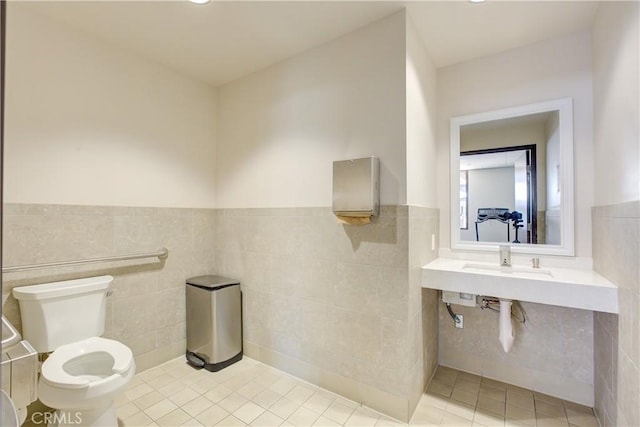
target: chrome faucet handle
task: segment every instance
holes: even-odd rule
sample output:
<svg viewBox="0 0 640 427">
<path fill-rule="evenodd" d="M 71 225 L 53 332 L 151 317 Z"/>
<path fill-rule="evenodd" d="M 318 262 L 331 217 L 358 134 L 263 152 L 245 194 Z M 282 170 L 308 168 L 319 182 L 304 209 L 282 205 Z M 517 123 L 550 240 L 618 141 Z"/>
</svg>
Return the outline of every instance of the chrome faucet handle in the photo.
<svg viewBox="0 0 640 427">
<path fill-rule="evenodd" d="M 533 258 L 531 259 L 532 263 L 532 268 L 536 269 L 540 268 L 540 259 L 538 258 Z"/>
</svg>

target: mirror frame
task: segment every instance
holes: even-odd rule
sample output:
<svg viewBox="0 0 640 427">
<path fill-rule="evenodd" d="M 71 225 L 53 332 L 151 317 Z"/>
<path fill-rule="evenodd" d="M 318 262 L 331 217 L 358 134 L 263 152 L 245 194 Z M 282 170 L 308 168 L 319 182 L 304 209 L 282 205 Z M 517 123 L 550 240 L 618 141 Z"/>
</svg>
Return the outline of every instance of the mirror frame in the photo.
<svg viewBox="0 0 640 427">
<path fill-rule="evenodd" d="M 459 191 L 460 181 L 459 177 L 460 165 L 460 128 L 465 125 L 523 116 L 533 114 L 555 111 L 559 112 L 558 127 L 560 155 L 560 176 L 561 206 L 560 210 L 561 226 L 561 245 L 533 244 L 510 244 L 513 253 L 571 256 L 575 255 L 574 242 L 574 171 L 573 148 L 573 102 L 571 97 L 468 115 L 453 117 L 450 121 L 450 235 L 452 250 L 479 251 L 497 251 L 499 245 L 505 243 L 493 242 L 469 242 L 460 240 L 459 217 Z"/>
</svg>

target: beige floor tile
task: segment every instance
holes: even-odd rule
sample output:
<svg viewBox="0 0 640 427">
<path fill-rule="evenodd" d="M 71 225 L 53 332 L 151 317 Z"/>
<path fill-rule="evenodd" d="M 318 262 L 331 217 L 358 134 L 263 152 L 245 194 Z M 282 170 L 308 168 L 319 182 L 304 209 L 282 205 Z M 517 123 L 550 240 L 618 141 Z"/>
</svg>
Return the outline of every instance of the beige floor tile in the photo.
<svg viewBox="0 0 640 427">
<path fill-rule="evenodd" d="M 474 415 L 474 425 L 480 425 L 486 427 L 499 427 L 504 426 L 505 422 L 504 418 L 500 416 L 489 413 L 484 413 L 480 411 L 476 411 Z"/>
<path fill-rule="evenodd" d="M 520 407 L 507 404 L 506 409 L 506 419 L 519 423 L 523 425 L 534 427 L 536 426 L 536 420 L 535 411 L 526 409 Z"/>
<path fill-rule="evenodd" d="M 536 421 L 538 427 L 568 427 L 569 425 L 566 419 L 559 418 L 545 417 L 539 418 L 541 417 L 537 417 Z"/>
<path fill-rule="evenodd" d="M 505 391 L 507 390 L 507 383 L 483 377 L 482 376 L 481 382 L 481 386 L 484 386 L 499 389 Z"/>
<path fill-rule="evenodd" d="M 266 410 L 258 405 L 252 402 L 247 402 L 242 406 L 232 413 L 237 418 L 248 424 L 252 422 L 260 415 Z"/>
<path fill-rule="evenodd" d="M 313 425 L 316 420 L 321 416 L 317 413 L 307 408 L 303 407 L 299 407 L 297 410 L 288 417 L 287 421 L 292 424 L 296 426 L 309 426 Z"/>
<path fill-rule="evenodd" d="M 408 424 L 385 416 L 383 415 L 382 414 L 376 423 L 376 427 L 404 427 L 408 426 Z"/>
<path fill-rule="evenodd" d="M 158 390 L 165 386 L 175 382 L 176 380 L 174 377 L 164 372 L 162 374 L 150 380 L 146 381 L 146 383 L 155 389 Z"/>
<path fill-rule="evenodd" d="M 535 392 L 534 393 L 534 399 L 537 401 L 543 401 L 550 404 L 557 406 L 564 406 L 563 400 L 560 399 L 543 393 Z"/>
<path fill-rule="evenodd" d="M 349 418 L 344 425 L 346 426 L 361 427 L 374 427 L 380 417 L 379 414 L 365 408 L 359 407 L 353 413 Z"/>
<path fill-rule="evenodd" d="M 448 384 L 443 383 L 438 380 L 434 379 L 429 384 L 427 389 L 427 393 L 430 394 L 437 395 L 449 398 L 453 390 L 453 386 Z"/>
<path fill-rule="evenodd" d="M 589 407 L 579 404 L 571 402 L 566 401 L 562 401 L 568 414 L 570 410 L 575 413 L 584 413 L 588 414 L 593 415 L 593 409 Z"/>
<path fill-rule="evenodd" d="M 248 399 L 236 393 L 232 393 L 217 403 L 221 407 L 230 413 L 232 413 L 242 406 L 248 402 Z"/>
<path fill-rule="evenodd" d="M 190 387 L 199 393 L 204 394 L 216 388 L 221 386 L 215 378 L 205 378 L 191 384 Z"/>
<path fill-rule="evenodd" d="M 456 415 L 445 412 L 441 421 L 440 424 L 441 427 L 470 427 L 473 423 L 472 421 Z"/>
<path fill-rule="evenodd" d="M 194 399 L 182 405 L 181 408 L 186 412 L 193 417 L 195 417 L 207 409 L 211 408 L 215 404 L 204 396 L 199 396 Z"/>
<path fill-rule="evenodd" d="M 280 378 L 272 384 L 269 388 L 274 391 L 284 396 L 296 386 L 299 382 L 288 376 L 285 376 Z"/>
<path fill-rule="evenodd" d="M 227 417 L 229 413 L 217 405 L 213 405 L 213 406 L 207 409 L 196 416 L 196 420 L 203 424 L 205 426 L 217 426 L 220 421 Z"/>
<path fill-rule="evenodd" d="M 124 392 L 125 397 L 130 400 L 134 400 L 144 395 L 155 390 L 149 385 L 145 383 L 129 389 Z"/>
<path fill-rule="evenodd" d="M 161 418 L 155 422 L 160 426 L 170 427 L 181 426 L 186 422 L 191 419 L 190 415 L 181 409 L 178 408 Z"/>
<path fill-rule="evenodd" d="M 234 391 L 223 385 L 218 385 L 218 386 L 207 392 L 202 395 L 216 404 L 226 398 L 234 392 Z"/>
<path fill-rule="evenodd" d="M 237 393 L 248 399 L 252 399 L 253 398 L 260 393 L 265 390 L 265 387 L 255 382 L 251 381 L 242 386 L 238 391 L 237 389 Z"/>
<path fill-rule="evenodd" d="M 226 386 L 235 390 L 239 389 L 251 381 L 251 378 L 247 376 L 239 374 L 232 377 L 226 381 L 220 381 Z"/>
<path fill-rule="evenodd" d="M 340 399 L 337 399 L 325 410 L 322 416 L 331 420 L 341 425 L 345 423 L 350 417 L 353 413 L 355 409 L 353 406 L 347 404 Z"/>
<path fill-rule="evenodd" d="M 464 418 L 469 420 L 473 420 L 475 409 L 475 405 L 471 406 L 472 405 L 467 405 L 463 403 L 452 400 L 445 409 L 445 412 Z"/>
<path fill-rule="evenodd" d="M 196 391 L 186 386 L 185 388 L 178 392 L 172 395 L 169 395 L 168 398 L 179 406 L 181 406 L 186 403 L 191 401 L 195 398 L 201 396 Z"/>
<path fill-rule="evenodd" d="M 439 366 L 434 375 L 433 379 L 438 381 L 444 384 L 451 385 L 451 386 L 455 384 L 458 375 L 458 371 L 447 367 Z"/>
<path fill-rule="evenodd" d="M 530 427 L 529 425 L 520 423 L 520 422 L 515 421 L 507 419 L 506 421 L 505 419 L 505 427 Z"/>
<path fill-rule="evenodd" d="M 284 376 L 278 372 L 272 371 L 268 371 L 256 377 L 253 381 L 262 386 L 268 388 Z"/>
<path fill-rule="evenodd" d="M 297 385 L 284 396 L 297 404 L 301 405 L 315 393 L 315 390 L 309 387 L 302 385 Z"/>
<path fill-rule="evenodd" d="M 529 411 L 535 411 L 534 401 L 532 396 L 530 397 L 525 394 L 515 393 L 511 393 L 507 392 L 506 404 L 512 406 L 516 406 L 525 409 Z"/>
<path fill-rule="evenodd" d="M 280 417 L 286 419 L 294 412 L 298 409 L 299 405 L 293 402 L 285 397 L 283 397 L 270 407 L 269 410 Z"/>
<path fill-rule="evenodd" d="M 202 423 L 201 423 L 197 420 L 195 418 L 191 418 L 182 424 L 181 427 L 204 427 Z"/>
<path fill-rule="evenodd" d="M 120 393 L 115 397 L 114 402 L 114 407 L 117 408 L 131 402 L 126 396 L 124 393 Z"/>
<path fill-rule="evenodd" d="M 462 381 L 480 384 L 482 377 L 471 373 L 459 371 L 457 376 L 456 378 L 456 382 Z"/>
<path fill-rule="evenodd" d="M 278 426 L 282 424 L 284 420 L 276 415 L 268 411 L 265 411 L 259 416 L 251 423 L 252 426 L 261 427 L 265 427 Z"/>
<path fill-rule="evenodd" d="M 570 409 L 566 409 L 567 417 L 570 425 L 580 427 L 597 427 L 598 424 L 593 412 L 589 413 L 585 411 L 584 412 L 580 412 Z"/>
<path fill-rule="evenodd" d="M 506 401 L 506 391 L 481 384 L 479 395 L 490 399 L 499 401 L 504 402 Z"/>
<path fill-rule="evenodd" d="M 153 379 L 165 373 L 164 369 L 160 367 L 153 367 L 155 368 L 148 369 L 144 371 L 137 374 L 136 377 L 144 381 L 148 381 Z"/>
<path fill-rule="evenodd" d="M 537 416 L 539 417 L 543 415 L 547 418 L 566 418 L 565 410 L 563 405 L 559 406 L 548 402 L 539 400 L 535 400 L 535 411 Z"/>
<path fill-rule="evenodd" d="M 174 410 L 178 408 L 174 403 L 167 399 L 164 399 L 147 408 L 143 410 L 147 415 L 155 421 L 159 419 L 168 414 Z"/>
<path fill-rule="evenodd" d="M 444 409 L 435 407 L 429 405 L 419 404 L 414 412 L 410 421 L 410 425 L 439 425 L 442 420 L 445 413 L 446 413 Z"/>
<path fill-rule="evenodd" d="M 132 401 L 134 404 L 141 409 L 144 410 L 165 399 L 165 397 L 157 391 L 153 390 L 153 391 L 142 396 Z"/>
<path fill-rule="evenodd" d="M 335 399 L 329 397 L 328 393 L 315 392 L 312 396 L 307 399 L 303 404 L 303 406 L 317 413 L 322 414 L 331 404 Z"/>
<path fill-rule="evenodd" d="M 269 389 L 266 389 L 251 399 L 255 403 L 261 406 L 266 409 L 268 409 L 276 402 L 283 397 L 283 396 Z"/>
<path fill-rule="evenodd" d="M 117 408 L 116 410 L 118 418 L 123 419 L 125 419 L 133 415 L 138 412 L 140 412 L 141 409 L 133 403 L 132 402 L 128 402 L 128 403 Z"/>
<path fill-rule="evenodd" d="M 454 386 L 454 390 L 457 389 L 466 391 L 471 392 L 478 393 L 480 388 L 480 382 L 475 382 L 463 380 L 461 380 L 458 378 Z"/>
<path fill-rule="evenodd" d="M 446 397 L 435 394 L 423 394 L 417 406 L 424 405 L 436 407 L 445 410 L 451 399 Z"/>
<path fill-rule="evenodd" d="M 223 427 L 230 426 L 228 427 L 235 426 L 246 426 L 246 424 L 242 421 L 232 415 L 230 415 L 218 423 L 216 426 Z"/>
<path fill-rule="evenodd" d="M 522 395 L 533 399 L 533 392 L 532 390 L 517 386 L 509 384 L 507 384 L 507 395 L 512 394 Z"/>
<path fill-rule="evenodd" d="M 504 402 L 488 398 L 480 394 L 478 401 L 476 410 L 485 413 L 489 413 L 503 417 L 505 413 L 505 404 Z"/>
<path fill-rule="evenodd" d="M 187 386 L 179 381 L 175 380 L 174 381 L 174 382 L 168 384 L 158 389 L 158 391 L 162 394 L 167 397 L 178 393 L 186 388 L 187 388 Z"/>
<path fill-rule="evenodd" d="M 467 405 L 475 407 L 478 397 L 478 392 L 469 391 L 461 389 L 456 386 L 453 391 L 451 397 L 452 400 L 463 403 Z"/>
<path fill-rule="evenodd" d="M 153 420 L 143 412 L 138 412 L 133 415 L 123 420 L 121 426 L 119 422 L 119 427 L 139 427 L 148 426 L 154 424 Z"/>
<path fill-rule="evenodd" d="M 317 419 L 313 425 L 313 426 L 322 427 L 339 427 L 342 425 L 323 416 L 321 416 L 321 417 Z"/>
</svg>

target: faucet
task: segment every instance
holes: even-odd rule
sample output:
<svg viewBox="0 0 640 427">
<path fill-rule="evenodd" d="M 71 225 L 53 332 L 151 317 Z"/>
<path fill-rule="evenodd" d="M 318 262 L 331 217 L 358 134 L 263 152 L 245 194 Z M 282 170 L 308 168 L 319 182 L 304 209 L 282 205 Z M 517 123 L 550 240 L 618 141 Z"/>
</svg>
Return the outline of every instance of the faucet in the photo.
<svg viewBox="0 0 640 427">
<path fill-rule="evenodd" d="M 499 247 L 500 261 L 500 265 L 510 267 L 511 265 L 511 257 L 510 246 L 508 245 L 500 245 Z"/>
</svg>

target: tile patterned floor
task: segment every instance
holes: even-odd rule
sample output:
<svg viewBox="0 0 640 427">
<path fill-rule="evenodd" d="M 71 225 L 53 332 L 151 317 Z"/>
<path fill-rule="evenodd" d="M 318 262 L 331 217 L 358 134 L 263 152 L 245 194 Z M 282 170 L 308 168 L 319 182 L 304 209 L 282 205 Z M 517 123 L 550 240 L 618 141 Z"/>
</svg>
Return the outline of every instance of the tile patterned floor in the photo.
<svg viewBox="0 0 640 427">
<path fill-rule="evenodd" d="M 367 408 L 246 357 L 242 361 L 216 373 L 192 369 L 180 358 L 138 374 L 124 393 L 116 401 L 120 427 L 157 426 L 393 426 L 406 425 Z M 527 390 L 440 366 L 428 389 L 422 397 L 410 425 L 423 426 L 563 426 L 592 427 L 597 425 L 591 409 Z"/>
</svg>

